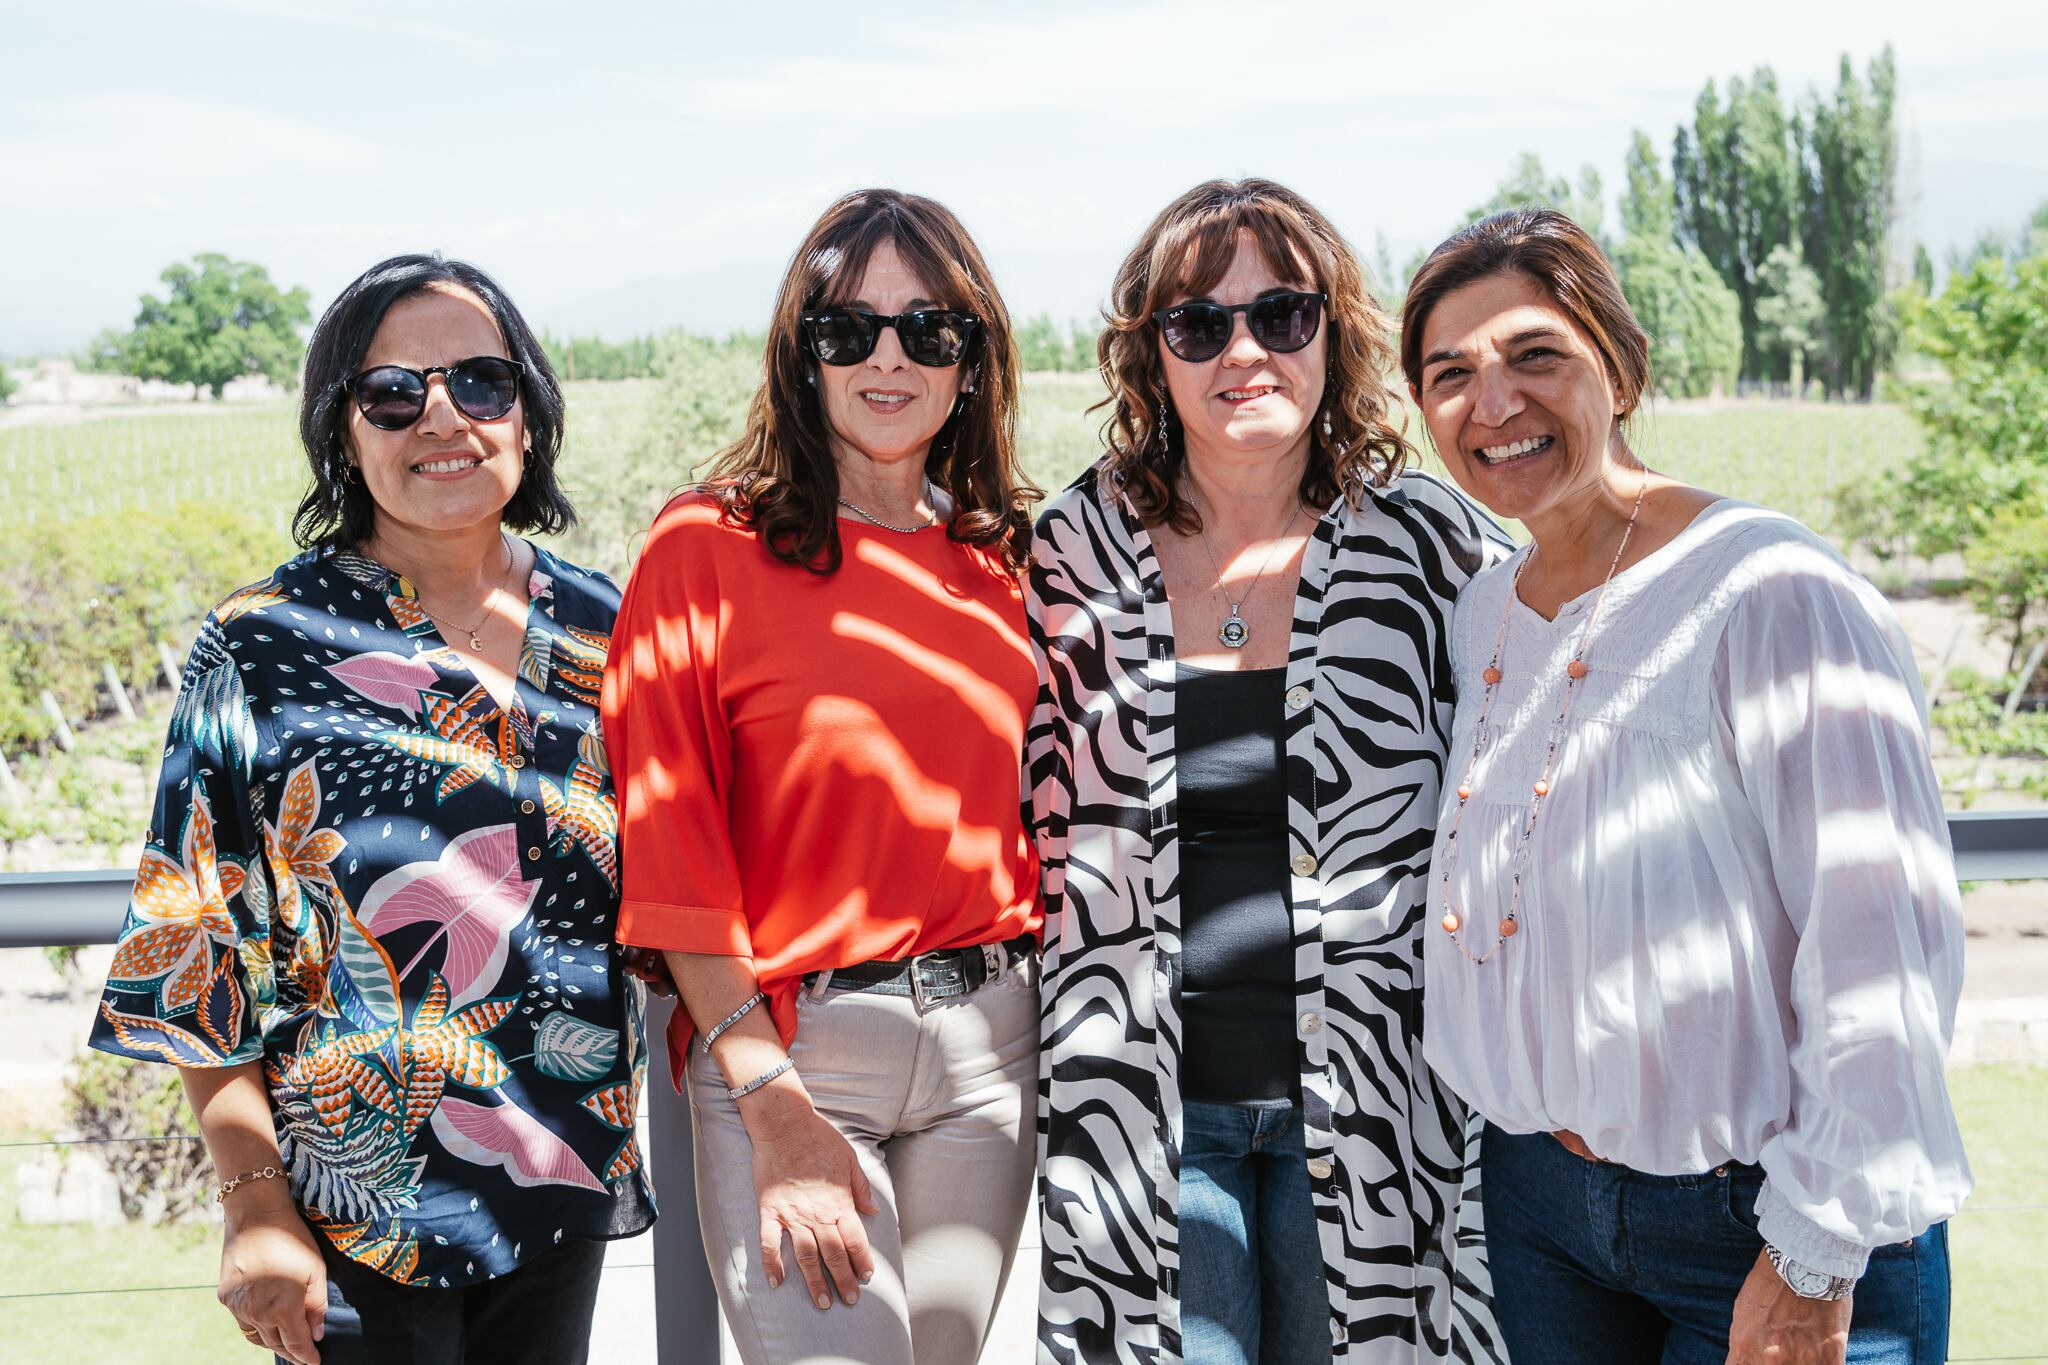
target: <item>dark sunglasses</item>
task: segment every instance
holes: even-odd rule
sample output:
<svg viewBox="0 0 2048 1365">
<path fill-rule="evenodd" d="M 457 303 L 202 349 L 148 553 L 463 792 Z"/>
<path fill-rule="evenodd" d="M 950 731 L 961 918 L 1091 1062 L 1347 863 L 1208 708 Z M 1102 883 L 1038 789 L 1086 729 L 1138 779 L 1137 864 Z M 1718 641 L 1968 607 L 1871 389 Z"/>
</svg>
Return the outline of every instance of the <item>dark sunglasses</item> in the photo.
<svg viewBox="0 0 2048 1365">
<path fill-rule="evenodd" d="M 418 421 L 428 401 L 428 377 L 440 373 L 445 379 L 450 399 L 463 414 L 475 421 L 494 421 L 507 415 L 517 402 L 523 366 L 518 362 L 496 356 L 477 356 L 449 365 L 417 370 L 394 365 L 372 367 L 344 381 L 342 387 L 354 397 L 366 421 L 382 430 L 403 430 Z"/>
<path fill-rule="evenodd" d="M 1285 353 L 1301 350 L 1317 336 L 1326 295 L 1320 292 L 1290 292 L 1267 295 L 1251 302 L 1227 306 L 1200 300 L 1159 310 L 1152 315 L 1170 352 L 1184 361 L 1201 362 L 1215 358 L 1228 347 L 1234 326 L 1234 314 L 1245 313 L 1251 336 L 1267 351 Z"/>
<path fill-rule="evenodd" d="M 801 325 L 808 351 L 823 365 L 850 366 L 871 356 L 883 328 L 894 328 L 906 356 L 918 365 L 935 368 L 948 368 L 961 362 L 980 323 L 974 315 L 951 310 L 923 310 L 895 315 L 885 315 L 836 307 L 802 314 Z"/>
</svg>

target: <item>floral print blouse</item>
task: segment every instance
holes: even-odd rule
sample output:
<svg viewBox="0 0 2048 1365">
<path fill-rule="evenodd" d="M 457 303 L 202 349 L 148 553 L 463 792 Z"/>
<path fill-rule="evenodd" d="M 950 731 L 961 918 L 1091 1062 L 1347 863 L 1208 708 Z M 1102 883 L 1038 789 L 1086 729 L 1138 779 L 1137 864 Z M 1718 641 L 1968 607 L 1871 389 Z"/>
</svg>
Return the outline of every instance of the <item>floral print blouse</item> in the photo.
<svg viewBox="0 0 2048 1365">
<path fill-rule="evenodd" d="M 504 711 L 440 636 L 404 578 L 355 553 L 309 551 L 221 603 L 202 625 L 176 701 L 150 832 L 91 1042 L 105 1051 L 192 1068 L 260 1062 L 293 1195 L 308 1222 L 339 1252 L 406 1285 L 454 1287 L 499 1276 L 564 1239 L 617 1237 L 645 1229 L 655 1214 L 633 1127 L 645 1064 L 641 984 L 624 970 L 612 940 L 619 893 L 615 799 L 599 727 L 598 688 L 620 595 L 611 581 L 537 549 L 515 699 Z"/>
</svg>

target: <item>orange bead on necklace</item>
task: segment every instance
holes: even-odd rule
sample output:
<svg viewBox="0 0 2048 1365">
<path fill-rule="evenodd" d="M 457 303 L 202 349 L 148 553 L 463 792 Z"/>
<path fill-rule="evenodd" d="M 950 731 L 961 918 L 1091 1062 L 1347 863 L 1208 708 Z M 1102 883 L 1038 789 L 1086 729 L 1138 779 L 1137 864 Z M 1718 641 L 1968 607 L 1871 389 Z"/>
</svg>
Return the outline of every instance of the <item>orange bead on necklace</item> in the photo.
<svg viewBox="0 0 2048 1365">
<path fill-rule="evenodd" d="M 1458 858 L 1458 840 L 1464 813 L 1471 798 L 1488 717 L 1503 676 L 1501 667 L 1512 607 L 1518 597 L 1520 580 L 1538 550 L 1533 544 L 1514 573 L 1504 604 L 1501 623 L 1489 664 L 1482 672 L 1485 690 L 1465 773 L 1456 789 L 1458 804 L 1447 840 L 1440 879 L 1443 930 L 1466 958 L 1476 964 L 1485 964 L 1519 929 L 1518 913 L 1533 832 L 1547 796 L 1573 701 L 1588 671 L 1585 661 L 1605 599 L 1639 515 L 1649 478 L 1645 470 L 1627 524 L 1564 674 L 1559 707 L 1550 727 L 1542 767 L 1532 787 L 1532 800 L 1511 859 L 1512 887 L 1507 914 L 1498 922 L 1496 942 L 1483 952 L 1475 955 L 1459 935 L 1466 922 L 1452 903 L 1451 879 Z"/>
</svg>

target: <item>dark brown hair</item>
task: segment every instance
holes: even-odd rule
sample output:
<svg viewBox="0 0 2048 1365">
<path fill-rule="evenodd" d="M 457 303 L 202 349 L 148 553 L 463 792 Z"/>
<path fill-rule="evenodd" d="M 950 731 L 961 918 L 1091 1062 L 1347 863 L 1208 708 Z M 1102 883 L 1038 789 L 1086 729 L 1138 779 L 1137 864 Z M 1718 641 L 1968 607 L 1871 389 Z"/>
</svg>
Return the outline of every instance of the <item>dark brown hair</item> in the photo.
<svg viewBox="0 0 2048 1365">
<path fill-rule="evenodd" d="M 388 310 L 401 301 L 432 289 L 468 291 L 491 312 L 508 357 L 522 365 L 519 389 L 530 447 L 524 456 L 520 483 L 500 514 L 501 524 L 519 532 L 558 533 L 576 525 L 576 514 L 557 477 L 556 464 L 562 449 L 565 405 L 558 380 L 545 352 L 519 311 L 493 279 L 472 264 L 432 253 L 395 256 L 373 266 L 344 288 L 316 324 L 308 344 L 300 409 L 300 435 L 313 480 L 294 517 L 293 533 L 300 546 L 355 547 L 366 543 L 374 532 L 377 507 L 361 477 L 350 477 L 348 427 L 351 398 L 343 386 L 359 369 Z"/>
<path fill-rule="evenodd" d="M 1508 211 L 1485 218 L 1453 235 L 1433 251 L 1410 283 L 1402 317 L 1401 362 L 1405 377 L 1413 390 L 1421 386 L 1423 335 L 1433 309 L 1451 292 L 1494 275 L 1518 273 L 1532 280 L 1588 334 L 1606 364 L 1625 414 L 1633 416 L 1650 384 L 1649 339 L 1630 309 L 1614 270 L 1596 242 L 1570 218 L 1553 210 L 1531 208 Z"/>
<path fill-rule="evenodd" d="M 954 541 L 985 548 L 1014 573 L 1028 560 L 1032 505 L 1043 493 L 1022 477 L 1017 463 L 1015 426 L 1020 365 L 1008 315 L 983 257 L 964 227 L 948 209 L 929 199 L 884 188 L 849 193 L 828 208 L 798 248 L 779 289 L 766 346 L 763 382 L 751 403 L 743 436 L 716 456 L 708 482 L 730 520 L 757 528 L 764 546 L 777 558 L 822 573 L 835 572 L 843 558 L 837 523 L 839 480 L 817 391 L 807 380 L 814 364 L 799 335 L 803 312 L 853 299 L 876 248 L 891 242 L 932 299 L 979 317 L 980 326 L 963 363 L 974 371 L 974 393 L 963 393 L 929 448 L 924 470 L 956 503 L 947 533 Z"/>
<path fill-rule="evenodd" d="M 1241 232 L 1249 232 L 1276 276 L 1325 293 L 1330 367 L 1323 408 L 1333 425 L 1329 438 L 1313 423 L 1310 456 L 1299 490 L 1303 504 L 1320 510 L 1368 480 L 1385 485 L 1412 459 L 1412 449 L 1389 419 L 1395 398 L 1385 381 L 1395 359 L 1388 319 L 1372 295 L 1356 254 L 1325 216 L 1294 192 L 1270 180 L 1216 180 L 1203 183 L 1178 196 L 1150 224 L 1117 271 L 1098 347 L 1098 366 L 1108 388 L 1103 477 L 1126 494 L 1147 526 L 1165 523 L 1187 534 L 1200 528 L 1199 516 L 1177 485 L 1186 450 L 1177 423 L 1158 420 L 1167 392 L 1153 313 L 1182 299 L 1205 294 L 1229 271 Z"/>
</svg>

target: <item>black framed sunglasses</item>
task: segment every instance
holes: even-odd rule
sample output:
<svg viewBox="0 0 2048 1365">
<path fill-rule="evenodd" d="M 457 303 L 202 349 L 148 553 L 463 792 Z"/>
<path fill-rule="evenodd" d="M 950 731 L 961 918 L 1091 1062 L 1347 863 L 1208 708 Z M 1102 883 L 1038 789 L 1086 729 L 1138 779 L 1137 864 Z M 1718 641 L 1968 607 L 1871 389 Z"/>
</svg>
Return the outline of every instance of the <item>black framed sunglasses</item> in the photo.
<svg viewBox="0 0 2048 1365">
<path fill-rule="evenodd" d="M 843 308 L 830 308 L 803 313 L 800 324 L 808 351 L 821 363 L 834 366 L 851 366 L 871 356 L 883 328 L 894 328 L 906 356 L 920 366 L 948 369 L 962 361 L 981 323 L 975 315 L 947 309 L 920 310 L 891 316 Z"/>
<path fill-rule="evenodd" d="M 1215 358 L 1229 346 L 1236 314 L 1246 314 L 1249 333 L 1265 350 L 1281 353 L 1298 351 L 1313 341 L 1319 329 L 1326 293 L 1295 291 L 1267 295 L 1248 303 L 1224 305 L 1206 301 L 1189 302 L 1156 311 L 1152 315 L 1170 352 L 1184 361 L 1201 362 Z"/>
<path fill-rule="evenodd" d="M 507 415 L 518 401 L 522 363 L 498 356 L 477 356 L 448 365 L 417 370 L 390 364 L 367 369 L 342 382 L 342 388 L 353 396 L 365 420 L 381 430 L 403 430 L 418 421 L 428 400 L 428 377 L 437 374 L 444 376 L 450 399 L 465 416 L 477 421 L 495 421 Z"/>
</svg>

